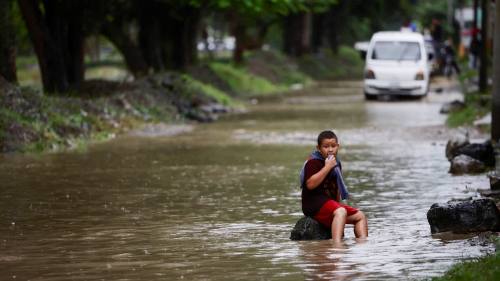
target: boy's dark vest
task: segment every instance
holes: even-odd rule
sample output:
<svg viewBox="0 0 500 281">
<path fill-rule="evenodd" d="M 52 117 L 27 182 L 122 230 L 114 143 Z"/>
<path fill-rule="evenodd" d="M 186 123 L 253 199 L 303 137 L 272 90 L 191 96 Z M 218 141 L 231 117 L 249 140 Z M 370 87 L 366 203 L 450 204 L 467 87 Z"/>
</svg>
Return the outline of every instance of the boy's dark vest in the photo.
<svg viewBox="0 0 500 281">
<path fill-rule="evenodd" d="M 339 188 L 341 199 L 344 200 L 348 199 L 349 195 L 348 191 L 342 176 L 341 169 L 341 163 L 339 159 L 337 159 L 337 164 L 330 172 L 328 176 L 330 180 L 331 179 L 336 178 L 337 187 Z M 318 150 L 315 150 L 304 163 L 300 173 L 300 184 L 301 188 L 304 188 L 305 184 L 305 166 L 307 162 L 308 161 L 314 159 L 323 161 L 325 160 L 321 154 Z"/>
</svg>

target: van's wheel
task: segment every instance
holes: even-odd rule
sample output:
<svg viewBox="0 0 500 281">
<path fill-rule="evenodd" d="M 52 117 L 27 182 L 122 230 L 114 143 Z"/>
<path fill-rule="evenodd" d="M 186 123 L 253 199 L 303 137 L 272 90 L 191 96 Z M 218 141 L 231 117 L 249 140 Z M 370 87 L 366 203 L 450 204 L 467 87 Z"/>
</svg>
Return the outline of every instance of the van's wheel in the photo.
<svg viewBox="0 0 500 281">
<path fill-rule="evenodd" d="M 367 94 L 369 93 L 364 92 L 365 99 L 368 100 L 376 100 L 377 98 L 377 96 L 372 94 Z"/>
</svg>

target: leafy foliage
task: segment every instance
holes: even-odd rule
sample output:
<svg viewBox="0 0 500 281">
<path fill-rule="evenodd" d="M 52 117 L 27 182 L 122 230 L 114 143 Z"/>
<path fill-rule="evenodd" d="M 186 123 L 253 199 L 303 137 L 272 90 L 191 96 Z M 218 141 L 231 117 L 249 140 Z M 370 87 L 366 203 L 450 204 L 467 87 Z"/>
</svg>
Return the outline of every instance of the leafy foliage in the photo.
<svg viewBox="0 0 500 281">
<path fill-rule="evenodd" d="M 279 0 L 267 1 L 269 0 L 246 0 L 242 1 L 238 0 L 212 0 L 214 6 L 220 9 L 235 9 L 242 14 L 252 15 L 253 17 L 260 16 L 264 14 L 273 14 L 286 15 L 290 13 L 296 13 L 302 11 L 320 12 L 326 10 L 328 7 L 337 2 L 336 0 Z"/>
</svg>

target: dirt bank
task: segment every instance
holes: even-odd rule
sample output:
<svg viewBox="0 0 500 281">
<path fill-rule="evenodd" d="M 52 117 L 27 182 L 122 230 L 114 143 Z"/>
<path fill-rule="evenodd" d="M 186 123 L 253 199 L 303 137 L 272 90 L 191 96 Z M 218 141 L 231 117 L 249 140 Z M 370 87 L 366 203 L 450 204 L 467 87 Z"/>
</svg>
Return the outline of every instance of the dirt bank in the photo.
<svg viewBox="0 0 500 281">
<path fill-rule="evenodd" d="M 215 120 L 220 112 L 230 112 L 229 108 L 217 103 L 215 99 L 204 94 L 202 90 L 189 84 L 183 75 L 175 73 L 163 73 L 130 83 L 121 83 L 105 81 L 87 81 L 78 96 L 67 94 L 63 96 L 51 95 L 44 95 L 36 90 L 14 86 L 3 81 L 0 86 L 0 120 L 0 150 L 5 153 L 20 151 L 51 151 L 78 147 L 89 141 L 97 141 L 112 138 L 117 134 L 125 132 L 144 123 L 167 123 L 178 124 L 188 123 L 193 120 L 204 122 Z"/>
</svg>

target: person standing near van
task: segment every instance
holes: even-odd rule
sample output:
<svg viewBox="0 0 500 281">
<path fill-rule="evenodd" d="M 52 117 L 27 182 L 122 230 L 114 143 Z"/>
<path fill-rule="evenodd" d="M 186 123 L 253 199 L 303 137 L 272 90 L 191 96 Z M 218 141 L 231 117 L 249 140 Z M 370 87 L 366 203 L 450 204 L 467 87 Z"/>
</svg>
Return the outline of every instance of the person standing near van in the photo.
<svg viewBox="0 0 500 281">
<path fill-rule="evenodd" d="M 454 49 L 452 45 L 452 40 L 448 39 L 445 43 L 444 51 L 445 55 L 445 65 L 444 72 L 447 77 L 450 78 L 454 69 L 457 75 L 460 74 L 460 69 L 456 61 L 456 54 Z"/>
<path fill-rule="evenodd" d="M 445 66 L 445 56 L 442 51 L 443 49 L 443 43 L 442 45 L 443 37 L 443 29 L 439 20 L 437 19 L 432 19 L 432 22 L 430 30 L 431 32 L 432 42 L 434 50 L 434 54 L 436 55 L 436 60 L 438 63 L 440 72 L 441 71 L 443 71 Z"/>
<path fill-rule="evenodd" d="M 469 67 L 472 69 L 476 69 L 478 64 L 477 62 L 478 60 L 479 53 L 480 47 L 480 43 L 478 38 L 476 37 L 478 36 L 473 36 L 470 43 L 469 50 Z"/>
</svg>

